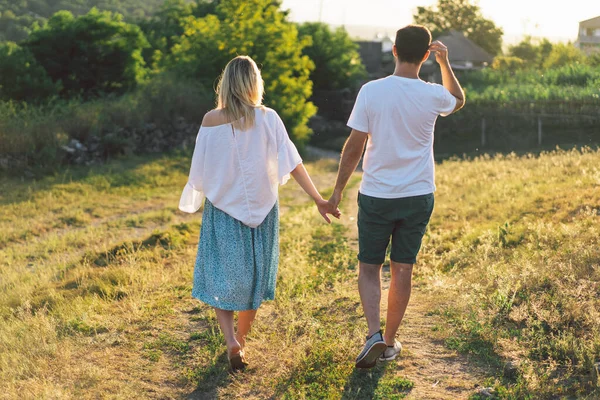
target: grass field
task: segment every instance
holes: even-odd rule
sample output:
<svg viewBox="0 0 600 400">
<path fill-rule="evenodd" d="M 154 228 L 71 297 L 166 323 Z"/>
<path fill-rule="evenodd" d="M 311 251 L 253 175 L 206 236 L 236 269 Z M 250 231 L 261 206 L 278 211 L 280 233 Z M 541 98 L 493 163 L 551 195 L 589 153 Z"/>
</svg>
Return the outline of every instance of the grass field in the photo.
<svg viewBox="0 0 600 400">
<path fill-rule="evenodd" d="M 346 223 L 325 224 L 293 181 L 281 189 L 281 258 L 276 300 L 262 306 L 247 346 L 252 367 L 243 374 L 228 375 L 224 344 L 212 310 L 190 297 L 193 266 L 201 215 L 184 215 L 175 208 L 188 171 L 189 158 L 177 155 L 116 161 L 101 167 L 75 169 L 35 182 L 0 180 L 0 398 L 15 399 L 63 398 L 324 399 L 483 398 L 476 388 L 443 376 L 430 383 L 421 377 L 430 373 L 426 365 L 420 376 L 411 372 L 419 346 L 437 342 L 478 370 L 476 381 L 502 399 L 593 398 L 600 396 L 598 372 L 600 355 L 600 152 L 589 149 L 521 157 L 511 156 L 445 161 L 437 169 L 436 207 L 415 276 L 415 303 L 409 305 L 407 326 L 400 331 L 399 340 L 411 339 L 404 358 L 368 371 L 354 371 L 352 362 L 367 331 L 356 287 L 355 235 L 351 219 L 356 207 L 350 194 L 356 191 L 360 175 L 354 177 L 343 205 Z M 337 166 L 333 161 L 323 160 L 307 165 L 323 194 L 329 194 Z M 407 338 L 410 325 L 424 321 L 427 327 L 418 337 Z M 425 385 L 442 393 L 437 397 L 422 395 Z"/>
</svg>

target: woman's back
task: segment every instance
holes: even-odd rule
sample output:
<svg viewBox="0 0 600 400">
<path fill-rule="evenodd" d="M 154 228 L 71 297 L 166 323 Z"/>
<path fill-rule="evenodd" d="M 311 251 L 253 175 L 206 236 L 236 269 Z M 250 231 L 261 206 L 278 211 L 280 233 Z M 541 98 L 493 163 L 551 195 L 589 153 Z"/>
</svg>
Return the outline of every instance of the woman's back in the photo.
<svg viewBox="0 0 600 400">
<path fill-rule="evenodd" d="M 290 139 L 280 118 L 274 110 L 258 106 L 255 110 L 255 120 L 252 127 L 244 131 L 236 129 L 221 110 L 214 110 L 206 115 L 197 138 L 190 175 L 189 184 L 195 192 L 201 192 L 218 208 L 251 227 L 256 227 L 263 221 L 277 200 L 278 185 L 286 182 L 289 178 L 289 174 L 302 160 Z M 189 212 L 196 211 L 200 204 L 201 198 L 198 194 L 188 191 L 188 196 L 182 196 L 182 209 Z"/>
</svg>

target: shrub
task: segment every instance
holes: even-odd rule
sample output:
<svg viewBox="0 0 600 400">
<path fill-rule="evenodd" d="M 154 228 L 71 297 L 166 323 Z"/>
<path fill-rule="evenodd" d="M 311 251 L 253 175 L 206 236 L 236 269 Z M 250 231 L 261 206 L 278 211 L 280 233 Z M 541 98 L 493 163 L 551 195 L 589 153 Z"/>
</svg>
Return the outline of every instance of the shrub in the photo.
<svg viewBox="0 0 600 400">
<path fill-rule="evenodd" d="M 139 27 L 123 22 L 121 15 L 92 9 L 87 15 L 76 18 L 70 12 L 62 11 L 53 15 L 45 26 L 34 31 L 24 44 L 33 54 L 38 63 L 44 68 L 53 81 L 62 83 L 62 94 L 66 96 L 83 95 L 87 97 L 104 93 L 122 93 L 134 87 L 142 81 L 146 73 L 141 52 L 148 44 Z"/>
<path fill-rule="evenodd" d="M 523 59 L 517 57 L 507 56 L 499 56 L 495 58 L 493 63 L 491 67 L 495 70 L 508 71 L 513 73 L 518 71 L 522 69 L 526 65 Z"/>
<path fill-rule="evenodd" d="M 543 63 L 544 68 L 560 67 L 565 65 L 579 63 L 585 63 L 586 57 L 584 53 L 579 49 L 571 44 L 564 44 L 560 43 L 553 46 L 552 50 L 549 54 L 547 59 Z"/>
<path fill-rule="evenodd" d="M 0 43 L 0 99 L 4 100 L 29 101 L 34 101 L 50 97 L 59 93 L 60 89 L 60 83 L 53 83 L 42 66 L 38 64 L 33 55 L 28 49 L 20 47 L 17 44 L 10 42 Z"/>
</svg>

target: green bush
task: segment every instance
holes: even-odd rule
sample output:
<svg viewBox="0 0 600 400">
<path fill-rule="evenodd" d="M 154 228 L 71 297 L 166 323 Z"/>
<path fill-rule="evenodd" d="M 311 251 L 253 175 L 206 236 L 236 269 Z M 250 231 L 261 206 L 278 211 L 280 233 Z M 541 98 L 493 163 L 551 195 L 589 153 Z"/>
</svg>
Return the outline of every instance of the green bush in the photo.
<svg viewBox="0 0 600 400">
<path fill-rule="evenodd" d="M 491 66 L 493 70 L 506 71 L 510 71 L 508 72 L 514 73 L 524 68 L 525 64 L 524 60 L 518 57 L 510 56 L 499 56 L 494 59 L 492 66 Z"/>
<path fill-rule="evenodd" d="M 4 100 L 29 101 L 35 101 L 41 98 L 47 98 L 56 95 L 60 92 L 60 84 L 52 82 L 43 67 L 39 65 L 33 55 L 28 49 L 20 47 L 16 44 L 11 42 L 0 43 L 0 99 Z"/>
<path fill-rule="evenodd" d="M 544 60 L 543 65 L 546 69 L 554 67 L 559 67 L 567 65 L 586 62 L 586 57 L 584 53 L 579 49 L 571 44 L 566 44 L 560 43 L 553 46 L 551 51 L 548 56 L 548 58 Z"/>
<path fill-rule="evenodd" d="M 92 9 L 88 14 L 75 18 L 70 12 L 62 11 L 51 17 L 47 24 L 33 32 L 24 44 L 31 52 L 53 81 L 62 84 L 62 95 L 67 96 L 83 95 L 87 97 L 104 93 L 122 93 L 134 87 L 144 79 L 146 72 L 141 52 L 148 44 L 139 27 L 123 22 L 121 15 Z"/>
<path fill-rule="evenodd" d="M 60 165 L 68 155 L 59 148 L 69 143 L 70 139 L 76 139 L 87 146 L 94 141 L 99 148 L 98 150 L 104 158 L 128 152 L 144 153 L 153 142 L 158 139 L 161 150 L 167 150 L 191 137 L 183 137 L 187 134 L 179 125 L 183 119 L 189 125 L 199 126 L 205 112 L 211 108 L 213 99 L 210 93 L 196 82 L 183 81 L 168 75 L 162 75 L 141 86 L 135 91 L 119 97 L 106 97 L 82 103 L 80 99 L 62 100 L 54 100 L 44 104 L 34 106 L 23 103 L 8 102 L 0 103 L 0 155 L 14 159 L 16 165 L 10 165 L 11 169 L 19 169 L 25 166 L 31 166 L 46 170 Z M 162 137 L 157 137 L 156 130 L 163 132 Z M 154 131 L 147 128 L 155 125 Z"/>
<path fill-rule="evenodd" d="M 307 39 L 299 39 L 296 25 L 287 21 L 286 14 L 280 10 L 280 2 L 271 0 L 223 0 L 215 3 L 214 13 L 199 17 L 187 17 L 184 22 L 184 33 L 177 41 L 162 66 L 183 76 L 203 82 L 207 87 L 212 87 L 227 62 L 237 55 L 248 55 L 255 59 L 262 68 L 266 94 L 265 103 L 276 110 L 281 116 L 288 129 L 293 140 L 298 144 L 305 143 L 311 133 L 307 125 L 308 120 L 317 110 L 308 100 L 312 93 L 312 84 L 309 78 L 314 65 L 308 57 L 302 54 L 302 49 L 311 42 Z"/>
</svg>

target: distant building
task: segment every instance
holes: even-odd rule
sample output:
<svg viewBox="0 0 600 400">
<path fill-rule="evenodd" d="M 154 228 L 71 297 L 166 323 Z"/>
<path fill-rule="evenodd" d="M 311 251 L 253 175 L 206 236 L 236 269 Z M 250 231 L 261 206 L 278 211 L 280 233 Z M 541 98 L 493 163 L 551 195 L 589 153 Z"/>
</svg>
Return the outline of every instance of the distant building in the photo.
<svg viewBox="0 0 600 400">
<path fill-rule="evenodd" d="M 455 73 L 460 74 L 460 71 L 476 70 L 485 68 L 493 62 L 493 56 L 465 36 L 462 32 L 452 30 L 448 33 L 435 39 L 440 41 L 447 46 L 450 63 Z M 427 81 L 436 82 L 441 82 L 441 74 L 438 66 L 435 60 L 435 55 L 432 53 L 428 60 L 424 64 L 421 70 L 421 77 Z"/>
<path fill-rule="evenodd" d="M 593 52 L 600 51 L 600 16 L 594 18 L 579 22 L 579 29 L 578 38 L 575 44 L 580 49 L 590 55 Z"/>
</svg>

